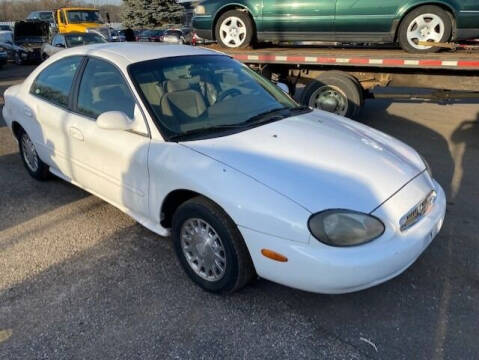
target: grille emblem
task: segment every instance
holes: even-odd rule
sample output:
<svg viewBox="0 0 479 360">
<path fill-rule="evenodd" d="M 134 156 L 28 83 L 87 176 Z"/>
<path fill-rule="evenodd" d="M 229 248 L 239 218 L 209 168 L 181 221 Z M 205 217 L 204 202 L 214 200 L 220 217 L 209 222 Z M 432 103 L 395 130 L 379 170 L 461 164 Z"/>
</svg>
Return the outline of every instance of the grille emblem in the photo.
<svg viewBox="0 0 479 360">
<path fill-rule="evenodd" d="M 436 192 L 433 190 L 418 204 L 414 207 L 405 215 L 400 219 L 400 226 L 401 232 L 411 227 L 427 214 L 432 208 L 437 196 Z"/>
</svg>

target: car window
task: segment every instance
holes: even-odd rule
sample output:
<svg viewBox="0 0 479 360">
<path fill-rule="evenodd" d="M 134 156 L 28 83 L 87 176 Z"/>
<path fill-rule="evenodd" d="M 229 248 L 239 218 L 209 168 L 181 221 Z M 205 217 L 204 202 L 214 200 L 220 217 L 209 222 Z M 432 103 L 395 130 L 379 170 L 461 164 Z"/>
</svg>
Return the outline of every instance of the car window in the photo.
<svg viewBox="0 0 479 360">
<path fill-rule="evenodd" d="M 82 58 L 81 56 L 74 56 L 72 57 L 64 58 L 50 65 L 41 72 L 35 80 L 31 88 L 31 93 L 50 102 L 64 107 L 68 107 L 68 101 L 74 77 L 77 70 L 81 62 Z"/>
<path fill-rule="evenodd" d="M 134 118 L 134 113 L 135 101 L 123 77 L 117 68 L 111 64 L 102 60 L 90 58 L 83 74 L 79 90 L 77 110 L 82 114 L 95 119 L 102 113 L 110 111 L 121 111 L 131 118 Z"/>
<path fill-rule="evenodd" d="M 59 11 L 60 15 L 60 21 L 62 24 L 66 24 L 66 20 L 65 15 L 63 10 L 61 10 Z"/>
<path fill-rule="evenodd" d="M 74 47 L 78 46 L 85 45 L 100 43 L 106 43 L 107 41 L 100 35 L 93 33 L 84 33 L 86 34 L 66 35 L 65 37 L 68 47 Z"/>
<path fill-rule="evenodd" d="M 53 40 L 52 43 L 53 46 L 56 46 L 60 44 L 65 46 L 65 43 L 63 35 L 56 35 Z"/>
</svg>

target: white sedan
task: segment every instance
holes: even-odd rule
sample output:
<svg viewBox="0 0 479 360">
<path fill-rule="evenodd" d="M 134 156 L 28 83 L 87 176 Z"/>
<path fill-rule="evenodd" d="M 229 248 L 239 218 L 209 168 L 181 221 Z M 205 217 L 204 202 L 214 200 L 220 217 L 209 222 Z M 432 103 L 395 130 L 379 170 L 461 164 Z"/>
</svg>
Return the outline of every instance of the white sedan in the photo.
<svg viewBox="0 0 479 360">
<path fill-rule="evenodd" d="M 319 293 L 346 293 L 370 287 L 395 277 L 409 267 L 429 245 L 441 228 L 445 214 L 445 195 L 423 159 L 412 148 L 389 136 L 353 121 L 327 113 L 299 106 L 280 89 L 230 57 L 210 50 L 177 45 L 164 46 L 125 43 L 95 45 L 65 50 L 44 62 L 20 85 L 13 86 L 6 91 L 3 115 L 19 144 L 22 159 L 29 174 L 42 181 L 51 173 L 92 193 L 114 205 L 160 236 L 171 235 L 179 261 L 191 279 L 205 289 L 214 292 L 230 292 L 240 288 L 256 275 L 291 287 Z"/>
</svg>

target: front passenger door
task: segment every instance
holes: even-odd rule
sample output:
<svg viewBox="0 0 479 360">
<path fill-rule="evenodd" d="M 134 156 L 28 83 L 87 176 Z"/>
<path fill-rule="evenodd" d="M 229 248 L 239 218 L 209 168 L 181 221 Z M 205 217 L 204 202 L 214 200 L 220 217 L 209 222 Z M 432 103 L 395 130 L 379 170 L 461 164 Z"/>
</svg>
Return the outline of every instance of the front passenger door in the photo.
<svg viewBox="0 0 479 360">
<path fill-rule="evenodd" d="M 261 28 L 260 32 L 264 32 L 268 39 L 273 37 L 279 40 L 288 40 L 291 36 L 297 39 L 305 39 L 310 40 L 327 38 L 329 35 L 333 40 L 334 32 L 333 26 L 334 22 L 336 0 L 263 0 Z"/>
<path fill-rule="evenodd" d="M 149 177 L 147 164 L 150 139 L 148 129 L 143 116 L 128 85 L 121 72 L 112 64 L 104 60 L 93 58 L 89 58 L 79 84 L 77 101 L 74 105 L 74 116 L 69 131 L 74 148 L 75 180 L 88 190 L 121 208 L 142 216 L 148 216 L 148 197 Z M 135 131 L 113 130 L 100 129 L 96 123 L 97 116 L 109 111 L 121 111 L 129 117 L 134 125 Z"/>
</svg>

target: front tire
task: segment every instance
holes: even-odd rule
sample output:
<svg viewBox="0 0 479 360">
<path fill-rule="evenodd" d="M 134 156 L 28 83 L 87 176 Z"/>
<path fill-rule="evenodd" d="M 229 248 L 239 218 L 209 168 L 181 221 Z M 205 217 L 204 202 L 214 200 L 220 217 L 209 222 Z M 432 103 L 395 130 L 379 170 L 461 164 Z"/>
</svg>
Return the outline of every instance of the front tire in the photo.
<svg viewBox="0 0 479 360">
<path fill-rule="evenodd" d="M 427 53 L 440 51 L 440 47 L 419 45 L 419 41 L 438 43 L 448 42 L 451 38 L 452 32 L 452 18 L 445 10 L 436 6 L 429 5 L 422 6 L 410 12 L 402 21 L 399 29 L 398 40 L 401 48 L 410 53 Z"/>
<path fill-rule="evenodd" d="M 21 130 L 18 137 L 20 152 L 21 157 L 25 167 L 29 173 L 32 177 L 38 180 L 43 181 L 48 179 L 50 174 L 48 165 L 43 162 L 38 155 L 35 146 L 33 142 L 25 131 Z"/>
<path fill-rule="evenodd" d="M 216 23 L 215 34 L 216 39 L 221 46 L 227 48 L 246 48 L 251 44 L 254 37 L 254 26 L 251 18 L 247 12 L 236 10 L 230 10 L 221 15 Z"/>
<path fill-rule="evenodd" d="M 204 197 L 196 197 L 182 204 L 176 211 L 173 217 L 172 230 L 172 237 L 176 254 L 184 270 L 193 281 L 205 290 L 216 293 L 231 293 L 245 286 L 253 277 L 255 273 L 252 261 L 241 234 L 232 220 L 219 206 Z"/>
</svg>

